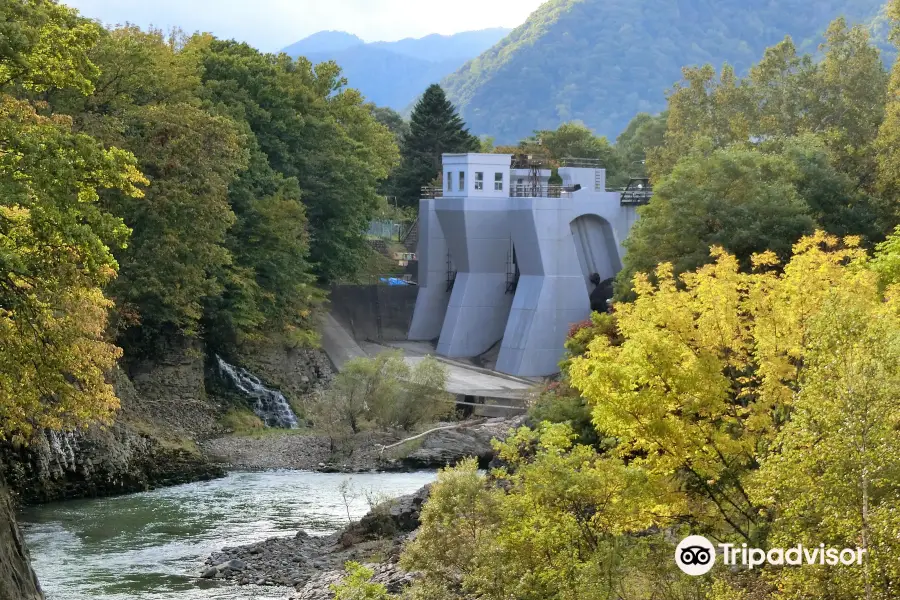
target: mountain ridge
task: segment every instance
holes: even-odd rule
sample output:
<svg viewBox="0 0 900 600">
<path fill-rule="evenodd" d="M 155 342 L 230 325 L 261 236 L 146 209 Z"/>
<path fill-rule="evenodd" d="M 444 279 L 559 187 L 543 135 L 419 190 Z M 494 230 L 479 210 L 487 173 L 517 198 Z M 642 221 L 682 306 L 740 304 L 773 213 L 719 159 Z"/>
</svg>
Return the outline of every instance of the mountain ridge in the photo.
<svg viewBox="0 0 900 600">
<path fill-rule="evenodd" d="M 341 66 L 349 86 L 360 90 L 368 101 L 403 112 L 431 83 L 436 83 L 497 42 L 511 30 L 504 28 L 490 28 L 448 35 L 432 34 L 419 38 L 406 38 L 392 42 L 365 42 L 357 36 L 344 32 L 327 31 L 319 32 L 286 47 L 283 51 L 293 57 L 304 56 L 314 63 L 332 60 Z"/>
<path fill-rule="evenodd" d="M 815 51 L 827 24 L 844 12 L 852 23 L 872 21 L 881 10 L 882 0 L 826 0 L 816 3 L 794 0 L 772 3 L 765 0 L 551 0 L 537 9 L 526 22 L 495 45 L 441 81 L 474 133 L 491 135 L 500 143 L 513 143 L 539 129 L 555 129 L 560 123 L 578 119 L 602 135 L 614 138 L 638 112 L 658 112 L 665 108 L 665 92 L 680 79 L 683 66 L 711 63 L 718 68 L 726 61 L 742 73 L 762 57 L 764 50 L 790 34 L 801 51 Z"/>
<path fill-rule="evenodd" d="M 327 30 L 315 33 L 284 48 L 281 51 L 293 57 L 304 55 L 311 52 L 322 52 L 341 51 L 357 45 L 365 44 L 364 40 L 355 35 L 343 31 Z"/>
</svg>

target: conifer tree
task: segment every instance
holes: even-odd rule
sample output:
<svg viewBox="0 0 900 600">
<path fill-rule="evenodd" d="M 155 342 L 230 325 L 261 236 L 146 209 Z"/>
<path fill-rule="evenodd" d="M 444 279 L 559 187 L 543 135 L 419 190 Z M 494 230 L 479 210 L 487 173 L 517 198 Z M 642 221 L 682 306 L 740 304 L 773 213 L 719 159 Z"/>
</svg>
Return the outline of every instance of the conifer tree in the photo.
<svg viewBox="0 0 900 600">
<path fill-rule="evenodd" d="M 476 137 L 470 134 L 463 121 L 452 104 L 448 101 L 442 88 L 434 83 L 425 92 L 416 105 L 411 116 L 410 131 L 403 138 L 401 146 L 402 165 L 394 172 L 392 188 L 400 203 L 407 206 L 416 204 L 421 194 L 421 187 L 430 184 L 441 173 L 441 157 L 443 153 L 477 152 L 481 144 Z"/>
</svg>

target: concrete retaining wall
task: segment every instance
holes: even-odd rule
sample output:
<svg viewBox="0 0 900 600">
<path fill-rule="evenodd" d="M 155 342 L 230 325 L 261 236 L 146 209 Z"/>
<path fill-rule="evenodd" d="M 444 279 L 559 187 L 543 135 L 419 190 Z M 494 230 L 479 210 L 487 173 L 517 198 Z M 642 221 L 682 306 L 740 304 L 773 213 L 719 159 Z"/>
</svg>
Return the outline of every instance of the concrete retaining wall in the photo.
<svg viewBox="0 0 900 600">
<path fill-rule="evenodd" d="M 331 313 L 351 334 L 357 340 L 390 341 L 401 341 L 406 340 L 415 306 L 418 288 L 413 286 L 341 285 L 334 285 L 331 291 Z"/>
</svg>

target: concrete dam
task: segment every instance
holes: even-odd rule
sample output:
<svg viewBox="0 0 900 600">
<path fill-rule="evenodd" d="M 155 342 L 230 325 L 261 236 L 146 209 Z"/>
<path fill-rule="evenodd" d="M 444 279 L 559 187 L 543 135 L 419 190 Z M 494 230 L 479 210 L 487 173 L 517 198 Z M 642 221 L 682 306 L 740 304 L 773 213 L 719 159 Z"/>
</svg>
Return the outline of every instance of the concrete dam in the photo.
<svg viewBox="0 0 900 600">
<path fill-rule="evenodd" d="M 590 317 L 591 275 L 606 279 L 614 276 L 622 269 L 623 242 L 637 219 L 637 205 L 647 202 L 648 193 L 606 191 L 605 170 L 587 161 L 571 161 L 557 170 L 563 185 L 550 185 L 550 169 L 511 168 L 512 154 L 444 154 L 442 185 L 420 201 L 418 254 L 419 266 L 418 294 L 408 333 L 409 340 L 437 340 L 437 355 L 458 359 L 478 356 L 500 343 L 496 371 L 529 378 L 557 374 L 569 326 Z"/>
</svg>

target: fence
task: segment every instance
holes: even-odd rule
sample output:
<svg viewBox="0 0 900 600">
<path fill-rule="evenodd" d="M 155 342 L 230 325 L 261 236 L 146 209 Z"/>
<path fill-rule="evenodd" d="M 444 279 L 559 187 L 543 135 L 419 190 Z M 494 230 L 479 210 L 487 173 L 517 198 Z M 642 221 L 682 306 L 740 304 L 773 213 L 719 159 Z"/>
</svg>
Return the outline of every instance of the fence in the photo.
<svg viewBox="0 0 900 600">
<path fill-rule="evenodd" d="M 367 236 L 393 240 L 399 240 L 402 232 L 403 224 L 392 221 L 371 221 L 367 232 Z"/>
</svg>

